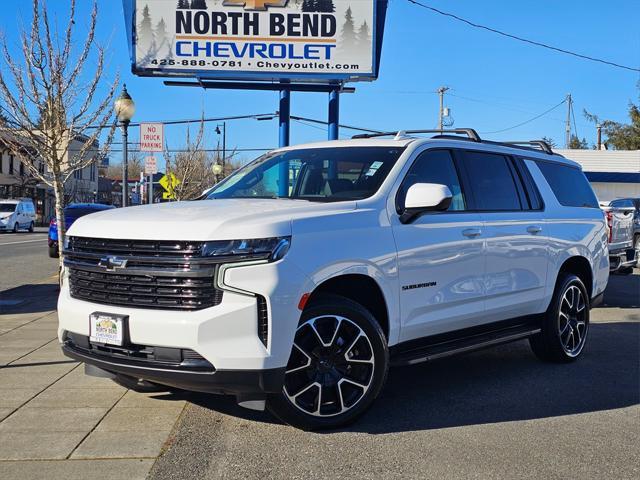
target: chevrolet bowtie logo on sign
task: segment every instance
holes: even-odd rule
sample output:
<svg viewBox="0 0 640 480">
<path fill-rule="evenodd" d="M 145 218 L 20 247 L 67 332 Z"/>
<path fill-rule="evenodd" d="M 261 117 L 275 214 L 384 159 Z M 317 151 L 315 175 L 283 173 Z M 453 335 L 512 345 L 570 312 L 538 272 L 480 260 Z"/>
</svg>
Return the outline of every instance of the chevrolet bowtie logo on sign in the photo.
<svg viewBox="0 0 640 480">
<path fill-rule="evenodd" d="M 288 1 L 289 0 L 224 0 L 223 5 L 226 6 L 244 6 L 244 10 L 267 10 L 267 7 L 285 7 Z"/>
</svg>

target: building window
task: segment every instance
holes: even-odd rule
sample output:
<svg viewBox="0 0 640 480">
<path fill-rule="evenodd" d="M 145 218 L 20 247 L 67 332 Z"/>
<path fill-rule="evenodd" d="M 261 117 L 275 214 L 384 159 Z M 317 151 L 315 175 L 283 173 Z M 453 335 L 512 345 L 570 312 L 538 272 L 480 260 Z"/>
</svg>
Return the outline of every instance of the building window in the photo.
<svg viewBox="0 0 640 480">
<path fill-rule="evenodd" d="M 0 174 L 3 173 L 3 168 L 4 156 L 4 152 L 0 152 Z"/>
<path fill-rule="evenodd" d="M 25 172 L 24 168 L 24 164 L 21 162 L 20 161 L 19 173 L 20 171 L 20 176 L 24 176 Z"/>
<path fill-rule="evenodd" d="M 13 175 L 14 173 L 14 155 L 10 155 L 9 160 L 9 175 Z"/>
</svg>

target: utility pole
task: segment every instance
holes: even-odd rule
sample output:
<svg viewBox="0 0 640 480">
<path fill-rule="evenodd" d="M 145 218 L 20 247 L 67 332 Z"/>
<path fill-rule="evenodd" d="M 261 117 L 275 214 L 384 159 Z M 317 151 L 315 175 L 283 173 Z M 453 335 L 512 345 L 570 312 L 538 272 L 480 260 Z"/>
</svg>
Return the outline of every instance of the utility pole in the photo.
<svg viewBox="0 0 640 480">
<path fill-rule="evenodd" d="M 597 130 L 597 150 L 601 150 L 602 148 L 602 128 L 601 124 L 598 123 L 596 126 Z"/>
<path fill-rule="evenodd" d="M 569 150 L 571 138 L 571 124 L 572 102 L 572 97 L 570 93 L 566 96 L 567 106 L 567 113 L 565 131 L 566 135 L 565 144 L 565 148 Z"/>
<path fill-rule="evenodd" d="M 438 130 L 443 130 L 444 105 L 444 96 L 445 92 L 449 90 L 449 87 L 443 86 L 437 90 L 437 91 L 439 95 L 439 113 Z"/>
</svg>

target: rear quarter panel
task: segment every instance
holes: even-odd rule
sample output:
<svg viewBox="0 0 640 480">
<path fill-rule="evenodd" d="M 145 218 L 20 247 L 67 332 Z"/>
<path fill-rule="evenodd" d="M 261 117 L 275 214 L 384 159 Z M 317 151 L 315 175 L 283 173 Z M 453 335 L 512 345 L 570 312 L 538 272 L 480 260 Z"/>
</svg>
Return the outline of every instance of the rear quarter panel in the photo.
<svg viewBox="0 0 640 480">
<path fill-rule="evenodd" d="M 545 291 L 545 311 L 551 300 L 560 268 L 569 258 L 578 256 L 586 258 L 591 267 L 593 282 L 592 291 L 588 293 L 593 297 L 606 289 L 609 275 L 608 240 L 607 230 L 602 211 L 598 208 L 568 207 L 560 204 L 535 162 L 527 160 L 526 163 L 536 183 L 545 203 L 545 223 L 547 227 L 549 244 L 550 267 L 547 274 L 547 285 Z"/>
</svg>

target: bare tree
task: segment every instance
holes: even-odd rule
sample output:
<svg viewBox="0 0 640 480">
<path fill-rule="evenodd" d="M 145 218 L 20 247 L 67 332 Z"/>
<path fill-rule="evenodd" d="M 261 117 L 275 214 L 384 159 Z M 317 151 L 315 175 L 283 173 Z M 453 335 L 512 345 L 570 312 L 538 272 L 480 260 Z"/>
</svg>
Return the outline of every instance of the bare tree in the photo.
<svg viewBox="0 0 640 480">
<path fill-rule="evenodd" d="M 118 82 L 118 78 L 109 86 L 106 94 L 101 95 L 98 91 L 103 81 L 105 62 L 104 48 L 96 43 L 95 34 L 98 13 L 97 0 L 94 0 L 86 35 L 75 55 L 76 41 L 74 31 L 76 12 L 76 0 L 71 0 L 67 26 L 63 34 L 59 34 L 54 21 L 50 21 L 46 5 L 39 0 L 33 0 L 31 31 L 22 30 L 20 37 L 21 57 L 19 61 L 10 52 L 6 39 L 2 43 L 2 55 L 6 68 L 0 68 L 0 104 L 4 105 L 6 124 L 0 130 L 0 134 L 14 154 L 18 156 L 32 175 L 54 190 L 56 202 L 55 208 L 58 228 L 61 265 L 65 231 L 63 210 L 65 184 L 74 172 L 98 161 L 107 154 L 116 126 L 112 118 L 111 105 Z M 109 132 L 101 148 L 97 148 L 100 134 L 105 129 Z M 38 168 L 39 162 L 44 162 L 46 168 L 42 171 Z"/>
<path fill-rule="evenodd" d="M 128 155 L 128 178 L 139 178 L 141 172 L 144 172 L 144 160 L 140 152 L 132 152 L 130 151 Z M 119 163 L 115 165 L 110 165 L 107 169 L 107 177 L 113 179 L 118 179 L 122 177 L 122 167 Z"/>
<path fill-rule="evenodd" d="M 168 176 L 174 175 L 177 180 L 177 184 L 169 193 L 177 200 L 188 200 L 198 198 L 204 191 L 215 183 L 215 176 L 212 168 L 216 159 L 203 150 L 204 130 L 204 122 L 201 122 L 195 140 L 192 140 L 189 130 L 187 131 L 186 144 L 185 150 L 174 154 L 169 153 L 168 149 L 165 149 L 164 156 L 166 163 L 166 172 Z"/>
</svg>

